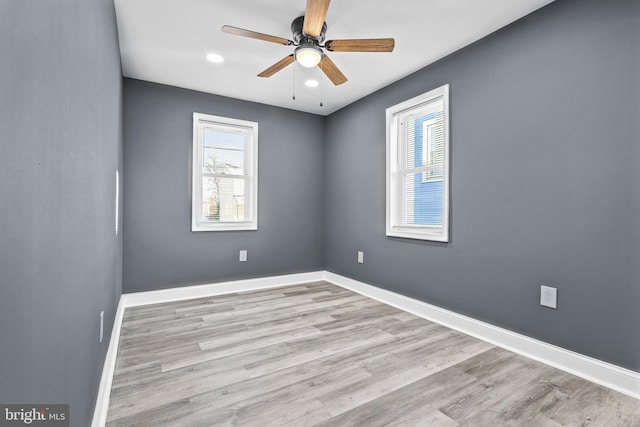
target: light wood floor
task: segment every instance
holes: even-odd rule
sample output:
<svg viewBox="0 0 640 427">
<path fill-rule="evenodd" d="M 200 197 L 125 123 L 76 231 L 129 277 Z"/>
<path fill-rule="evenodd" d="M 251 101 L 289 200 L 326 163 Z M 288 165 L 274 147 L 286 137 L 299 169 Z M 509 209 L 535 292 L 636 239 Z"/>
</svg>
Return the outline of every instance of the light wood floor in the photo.
<svg viewBox="0 0 640 427">
<path fill-rule="evenodd" d="M 409 314 L 325 282 L 132 308 L 125 311 L 108 415 L 108 426 L 354 426 L 640 426 L 640 401 Z"/>
</svg>

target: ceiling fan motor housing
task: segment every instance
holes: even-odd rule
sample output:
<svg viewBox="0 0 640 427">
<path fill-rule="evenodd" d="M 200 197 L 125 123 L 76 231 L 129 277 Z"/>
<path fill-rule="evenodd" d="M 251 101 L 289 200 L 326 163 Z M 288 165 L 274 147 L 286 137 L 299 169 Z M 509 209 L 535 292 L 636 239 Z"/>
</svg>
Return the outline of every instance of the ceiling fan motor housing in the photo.
<svg viewBox="0 0 640 427">
<path fill-rule="evenodd" d="M 310 44 L 319 45 L 324 42 L 326 34 L 327 28 L 326 22 L 323 23 L 323 26 L 319 36 L 318 37 L 314 37 L 303 34 L 304 15 L 299 17 L 294 19 L 291 25 L 291 29 L 294 41 L 296 45 L 306 44 Z"/>
</svg>

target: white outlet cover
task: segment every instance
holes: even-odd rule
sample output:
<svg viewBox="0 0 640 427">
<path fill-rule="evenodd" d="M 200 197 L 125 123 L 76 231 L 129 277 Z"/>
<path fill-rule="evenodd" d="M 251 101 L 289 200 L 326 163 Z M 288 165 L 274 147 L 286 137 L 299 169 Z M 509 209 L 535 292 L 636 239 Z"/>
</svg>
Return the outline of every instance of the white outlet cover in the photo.
<svg viewBox="0 0 640 427">
<path fill-rule="evenodd" d="M 239 261 L 242 262 L 246 262 L 247 260 L 247 250 L 240 250 L 239 255 Z"/>
<path fill-rule="evenodd" d="M 540 305 L 552 308 L 557 308 L 557 288 L 542 285 L 541 287 L 540 300 Z"/>
<path fill-rule="evenodd" d="M 364 258 L 362 250 L 357 252 L 357 257 L 358 263 L 362 263 L 364 262 Z"/>
</svg>

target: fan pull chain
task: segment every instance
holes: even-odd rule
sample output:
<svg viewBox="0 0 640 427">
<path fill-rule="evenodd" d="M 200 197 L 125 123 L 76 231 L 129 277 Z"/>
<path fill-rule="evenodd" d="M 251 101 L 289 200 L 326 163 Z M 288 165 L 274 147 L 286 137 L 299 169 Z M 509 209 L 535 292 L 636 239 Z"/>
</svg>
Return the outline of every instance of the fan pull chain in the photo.
<svg viewBox="0 0 640 427">
<path fill-rule="evenodd" d="M 293 94 L 292 98 L 295 102 L 296 99 L 295 92 L 296 84 L 295 86 L 296 69 L 295 62 L 293 65 L 293 89 L 292 87 Z"/>
</svg>

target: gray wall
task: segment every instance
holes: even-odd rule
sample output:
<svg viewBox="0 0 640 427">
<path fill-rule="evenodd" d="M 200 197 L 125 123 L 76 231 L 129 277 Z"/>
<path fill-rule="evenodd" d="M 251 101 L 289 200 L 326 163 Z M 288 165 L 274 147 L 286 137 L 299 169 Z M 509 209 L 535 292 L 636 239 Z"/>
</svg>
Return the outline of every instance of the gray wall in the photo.
<svg viewBox="0 0 640 427">
<path fill-rule="evenodd" d="M 560 0 L 513 25 L 328 117 L 326 128 L 325 259 L 326 269 L 441 306 L 548 342 L 640 371 L 639 273 L 639 127 L 640 71 L 638 54 L 640 3 L 635 0 Z M 385 108 L 447 83 L 451 83 L 452 187 L 452 238 L 450 244 L 437 244 L 385 237 Z M 559 308 L 554 310 L 539 306 L 539 290 L 542 283 L 558 287 Z M 356 250 L 365 252 L 365 264 L 356 263 Z"/>
<path fill-rule="evenodd" d="M 124 267 L 123 280 L 125 292 L 131 292 L 201 283 L 311 271 L 323 268 L 322 234 L 323 214 L 323 162 L 324 118 L 278 108 L 130 79 L 124 80 L 124 151 L 126 183 L 124 195 Z M 259 122 L 259 158 L 258 231 L 191 233 L 190 172 L 193 112 L 197 112 Z M 237 253 L 242 249 L 248 250 L 248 262 L 239 263 Z"/>
<path fill-rule="evenodd" d="M 631 92 L 635 86 L 635 108 L 632 107 L 633 121 L 637 124 L 636 128 L 635 143 L 635 155 L 630 158 L 635 176 L 632 184 L 636 190 L 635 195 L 635 204 L 633 217 L 634 219 L 630 233 L 635 245 L 631 253 L 632 261 L 635 265 L 635 276 L 630 285 L 632 290 L 629 297 L 634 307 L 635 319 L 632 318 L 632 322 L 636 325 L 640 325 L 640 286 L 640 243 L 640 154 L 640 122 L 637 121 L 640 116 L 640 78 L 637 77 L 640 73 L 640 49 L 638 49 L 638 41 L 640 38 L 640 3 L 636 2 L 636 6 L 635 13 L 632 12 L 631 18 L 635 18 L 636 35 L 635 33 L 636 48 L 632 55 L 635 53 L 635 68 L 636 78 L 632 83 Z M 640 339 L 637 338 L 630 341 L 630 346 L 633 350 L 636 356 L 636 360 L 640 360 Z M 640 333 L 636 328 L 636 335 L 637 337 Z"/>
<path fill-rule="evenodd" d="M 0 0 L 0 403 L 70 403 L 71 426 L 85 426 L 89 424 L 117 302 L 121 292 L 121 240 L 114 233 L 115 170 L 120 167 L 122 154 L 121 117 L 121 76 L 113 0 L 20 1 Z M 99 345 L 99 313 L 105 310 L 106 340 Z"/>
</svg>

